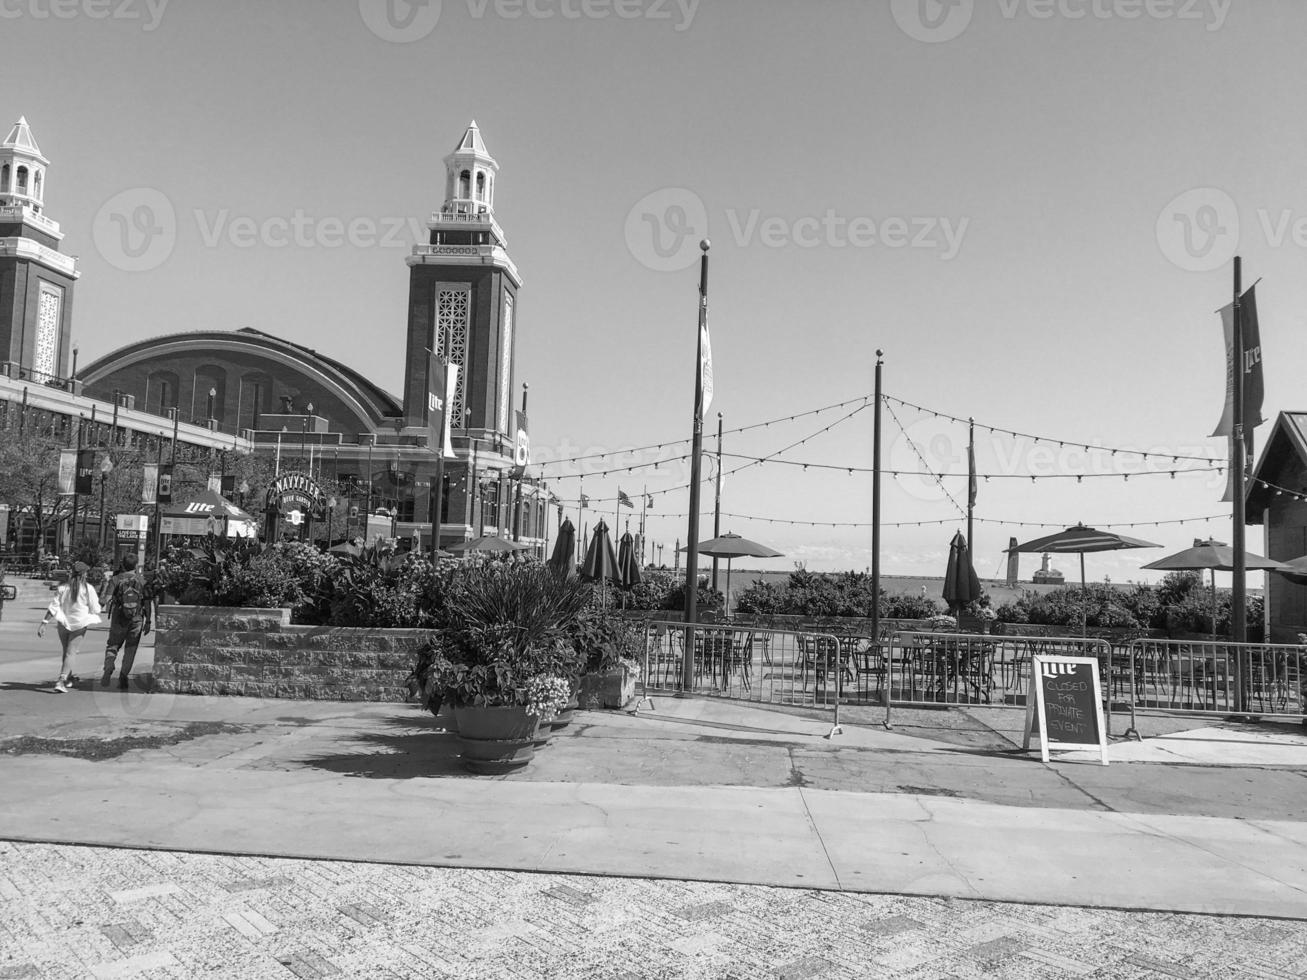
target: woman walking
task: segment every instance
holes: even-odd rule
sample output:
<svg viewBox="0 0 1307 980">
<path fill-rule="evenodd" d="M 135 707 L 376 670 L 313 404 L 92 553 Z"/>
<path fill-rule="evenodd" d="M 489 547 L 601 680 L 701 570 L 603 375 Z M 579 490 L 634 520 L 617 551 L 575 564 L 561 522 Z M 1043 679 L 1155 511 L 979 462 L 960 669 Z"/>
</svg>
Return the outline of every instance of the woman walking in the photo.
<svg viewBox="0 0 1307 980">
<path fill-rule="evenodd" d="M 67 693 L 75 658 L 88 627 L 100 621 L 101 606 L 96 590 L 87 582 L 88 564 L 79 561 L 74 564 L 68 583 L 59 587 L 38 627 L 37 636 L 41 637 L 48 622 L 52 620 L 56 622 L 62 649 L 62 658 L 59 678 L 54 689 L 57 693 Z"/>
</svg>

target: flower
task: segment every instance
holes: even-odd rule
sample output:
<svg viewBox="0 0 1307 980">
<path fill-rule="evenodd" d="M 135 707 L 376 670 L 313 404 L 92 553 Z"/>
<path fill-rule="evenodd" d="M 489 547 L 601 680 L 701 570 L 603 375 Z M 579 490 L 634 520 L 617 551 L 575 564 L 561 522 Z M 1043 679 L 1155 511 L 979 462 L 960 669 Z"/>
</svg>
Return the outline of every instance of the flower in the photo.
<svg viewBox="0 0 1307 980">
<path fill-rule="evenodd" d="M 567 704 L 571 696 L 571 686 L 564 678 L 549 675 L 532 678 L 527 685 L 528 705 L 531 711 L 543 717 L 553 717 Z"/>
</svg>

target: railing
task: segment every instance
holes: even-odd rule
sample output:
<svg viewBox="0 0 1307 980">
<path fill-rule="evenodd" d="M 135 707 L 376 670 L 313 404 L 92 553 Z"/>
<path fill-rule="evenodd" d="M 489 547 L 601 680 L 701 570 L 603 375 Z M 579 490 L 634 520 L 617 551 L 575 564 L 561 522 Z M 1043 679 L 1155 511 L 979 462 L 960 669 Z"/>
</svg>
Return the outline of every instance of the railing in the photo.
<svg viewBox="0 0 1307 980">
<path fill-rule="evenodd" d="M 1248 643 L 1202 640 L 1135 640 L 1120 654 L 1113 688 L 1129 688 L 1132 720 L 1138 707 L 1151 711 L 1219 715 L 1277 715 L 1302 716 L 1307 708 L 1307 646 Z"/>
<path fill-rule="evenodd" d="M 840 640 L 834 635 L 738 627 L 731 624 L 687 624 L 683 622 L 652 621 L 646 624 L 645 658 L 640 681 L 644 701 L 653 693 L 689 693 L 753 703 L 833 708 L 837 712 L 844 685 L 854 677 L 847 661 L 839 656 Z M 685 677 L 688 649 L 690 677 Z"/>
<path fill-rule="evenodd" d="M 15 381 L 30 381 L 39 385 L 69 391 L 73 390 L 73 379 L 63 377 L 59 375 L 22 367 L 16 362 L 2 362 L 0 366 L 0 372 Z"/>
<path fill-rule="evenodd" d="M 909 706 L 961 705 L 1006 707 L 1025 706 L 1030 688 L 1030 666 L 1034 655 L 1094 657 L 1098 660 L 1102 677 L 1108 677 L 1112 662 L 1112 648 L 1104 639 L 1037 637 L 914 631 L 895 632 L 888 646 L 881 678 L 886 728 L 892 725 L 892 705 Z M 1110 734 L 1110 710 L 1106 712 L 1107 729 Z"/>
</svg>

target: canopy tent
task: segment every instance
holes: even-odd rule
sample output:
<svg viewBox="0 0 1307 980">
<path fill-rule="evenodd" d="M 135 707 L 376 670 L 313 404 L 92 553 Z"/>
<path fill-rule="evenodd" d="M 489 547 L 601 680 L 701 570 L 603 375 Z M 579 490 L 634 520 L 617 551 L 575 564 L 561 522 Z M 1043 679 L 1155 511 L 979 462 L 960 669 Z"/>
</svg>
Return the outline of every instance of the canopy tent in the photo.
<svg viewBox="0 0 1307 980">
<path fill-rule="evenodd" d="M 190 502 L 170 504 L 160 510 L 160 529 L 162 534 L 179 535 L 205 535 L 212 534 L 223 537 L 257 537 L 259 526 L 257 519 L 213 490 L 207 489 Z"/>
</svg>

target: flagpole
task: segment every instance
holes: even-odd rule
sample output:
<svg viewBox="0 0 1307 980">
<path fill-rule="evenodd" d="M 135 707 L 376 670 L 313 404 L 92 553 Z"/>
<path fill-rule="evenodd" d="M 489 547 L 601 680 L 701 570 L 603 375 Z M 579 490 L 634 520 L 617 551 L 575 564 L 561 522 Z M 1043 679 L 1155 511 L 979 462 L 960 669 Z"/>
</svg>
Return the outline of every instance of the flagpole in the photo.
<svg viewBox="0 0 1307 980">
<path fill-rule="evenodd" d="M 883 351 L 877 348 L 874 375 L 872 507 L 872 581 L 871 632 L 874 649 L 880 651 L 880 580 L 881 444 L 882 366 Z M 887 672 L 884 688 L 885 703 L 888 709 L 890 693 L 890 679 Z"/>
<path fill-rule="evenodd" d="M 640 549 L 640 564 L 642 568 L 645 564 L 645 533 L 646 511 L 648 499 L 647 488 L 647 483 L 642 486 L 642 503 L 640 520 L 639 525 Z"/>
<path fill-rule="evenodd" d="M 1231 465 L 1232 469 L 1233 522 L 1232 535 L 1233 565 L 1232 612 L 1232 641 L 1243 644 L 1247 640 L 1246 607 L 1245 498 L 1246 447 L 1244 441 L 1244 371 L 1243 330 L 1240 298 L 1242 269 L 1241 257 L 1235 255 L 1233 271 L 1233 344 L 1232 429 L 1233 437 Z M 1245 711 L 1243 657 L 1235 655 L 1235 688 L 1236 710 Z"/>
<path fill-rule="evenodd" d="M 685 621 L 689 626 L 684 646 L 682 670 L 682 691 L 687 692 L 692 688 L 695 645 L 693 628 L 697 618 L 697 576 L 701 463 L 703 428 L 703 339 L 707 324 L 708 253 L 711 243 L 706 238 L 701 242 L 700 293 L 695 370 L 689 509 L 686 571 L 684 595 L 685 599 Z"/>
<path fill-rule="evenodd" d="M 966 535 L 969 557 L 974 563 L 973 520 L 974 512 L 976 481 L 974 450 L 974 419 L 969 419 L 968 470 L 968 499 L 966 520 L 968 525 Z"/>
<path fill-rule="evenodd" d="M 721 535 L 720 527 L 722 482 L 722 474 L 721 470 L 722 458 L 723 418 L 721 411 L 717 415 L 718 422 L 717 436 L 715 495 L 714 528 L 714 539 Z M 717 556 L 712 557 L 712 587 L 715 592 L 718 588 L 718 582 L 719 560 Z M 729 586 L 729 564 L 728 566 L 728 588 Z M 729 607 L 729 596 L 727 596 L 727 604 Z"/>
<path fill-rule="evenodd" d="M 585 496 L 583 492 L 584 486 L 583 474 L 579 479 L 578 494 L 578 514 L 577 529 L 581 529 L 583 522 L 583 513 L 585 506 Z M 577 559 L 578 565 L 583 559 L 583 555 L 579 550 L 582 545 L 582 539 L 578 536 L 576 542 L 578 550 L 577 553 Z"/>
</svg>

